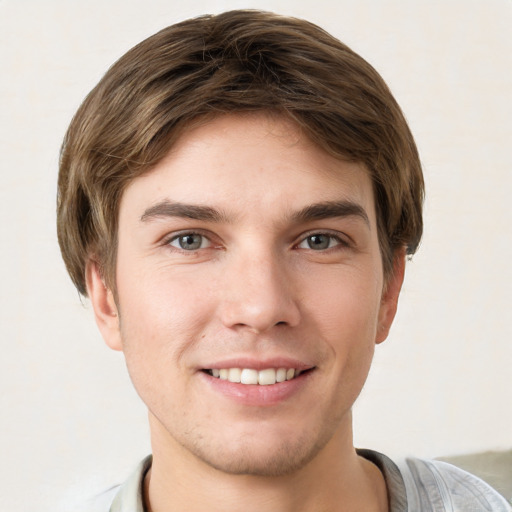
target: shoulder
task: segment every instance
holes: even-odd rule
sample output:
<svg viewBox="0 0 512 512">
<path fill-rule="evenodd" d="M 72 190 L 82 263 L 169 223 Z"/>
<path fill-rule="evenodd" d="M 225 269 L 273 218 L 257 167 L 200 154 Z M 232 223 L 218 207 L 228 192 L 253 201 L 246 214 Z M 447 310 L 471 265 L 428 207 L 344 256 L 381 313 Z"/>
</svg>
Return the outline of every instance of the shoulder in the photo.
<svg viewBox="0 0 512 512">
<path fill-rule="evenodd" d="M 435 511 L 440 510 L 458 512 L 512 512 L 512 507 L 501 495 L 481 479 L 457 467 L 445 462 L 413 458 L 409 458 L 399 464 L 406 488 L 409 505 L 409 510 Z"/>
<path fill-rule="evenodd" d="M 79 502 L 77 497 L 72 504 L 67 504 L 65 510 L 71 510 L 74 512 L 109 512 L 113 501 L 121 486 L 118 485 L 103 491 L 95 495 L 90 495 L 86 498 L 82 497 Z"/>
<path fill-rule="evenodd" d="M 103 492 L 89 500 L 80 507 L 74 509 L 74 512 L 144 512 L 143 497 L 143 485 L 144 477 L 151 466 L 152 460 L 151 455 L 140 462 L 127 480 L 122 484 L 111 488 Z"/>
</svg>

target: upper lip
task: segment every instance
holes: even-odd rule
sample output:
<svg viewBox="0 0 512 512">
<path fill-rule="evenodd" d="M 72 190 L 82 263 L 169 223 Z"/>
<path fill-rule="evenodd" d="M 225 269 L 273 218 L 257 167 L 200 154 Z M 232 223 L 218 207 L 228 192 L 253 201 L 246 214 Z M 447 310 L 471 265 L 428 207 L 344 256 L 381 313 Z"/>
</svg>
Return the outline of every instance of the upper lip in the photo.
<svg viewBox="0 0 512 512">
<path fill-rule="evenodd" d="M 286 357 L 259 358 L 249 357 L 232 357 L 232 358 L 217 360 L 200 367 L 201 370 L 210 369 L 243 368 L 261 370 L 272 368 L 284 368 L 288 369 L 293 368 L 302 371 L 313 368 L 314 365 L 294 358 Z"/>
</svg>

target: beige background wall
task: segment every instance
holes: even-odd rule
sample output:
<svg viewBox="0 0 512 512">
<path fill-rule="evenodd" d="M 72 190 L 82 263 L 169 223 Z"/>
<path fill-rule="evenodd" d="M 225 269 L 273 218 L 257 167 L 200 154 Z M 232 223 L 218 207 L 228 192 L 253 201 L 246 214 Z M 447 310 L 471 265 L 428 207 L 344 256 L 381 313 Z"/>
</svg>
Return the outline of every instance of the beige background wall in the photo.
<svg viewBox="0 0 512 512">
<path fill-rule="evenodd" d="M 435 456 L 512 447 L 511 367 L 512 363 L 512 238 L 512 174 L 511 167 L 512 89 L 512 3 L 508 0 L 357 0 L 272 0 L 112 1 L 0 0 L 0 380 L 1 437 L 0 502 L 1 510 L 69 510 L 71 502 L 122 480 L 148 449 L 145 410 L 129 384 L 121 355 L 108 350 L 97 333 L 87 301 L 83 306 L 66 275 L 58 252 L 54 223 L 55 188 L 59 145 L 66 127 L 79 102 L 115 59 L 138 41 L 164 26 L 190 16 L 240 7 L 257 7 L 308 18 L 329 30 L 369 60 L 385 77 L 408 117 L 424 162 L 428 192 L 425 236 L 420 252 L 409 265 L 399 315 L 389 340 L 378 349 L 374 368 L 355 411 L 356 444 L 395 455 Z"/>
</svg>

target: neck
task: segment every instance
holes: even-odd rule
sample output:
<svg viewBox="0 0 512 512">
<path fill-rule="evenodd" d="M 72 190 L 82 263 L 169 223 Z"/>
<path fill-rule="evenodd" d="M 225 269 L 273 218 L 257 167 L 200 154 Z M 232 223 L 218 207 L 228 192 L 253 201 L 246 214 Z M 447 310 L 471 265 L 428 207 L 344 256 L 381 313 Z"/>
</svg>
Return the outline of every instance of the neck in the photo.
<svg viewBox="0 0 512 512">
<path fill-rule="evenodd" d="M 233 512 L 241 510 L 252 512 L 268 509 L 286 512 L 349 512 L 363 510 L 370 512 L 388 512 L 387 493 L 382 474 L 373 464 L 357 455 L 352 443 L 352 430 L 341 428 L 313 459 L 293 473 L 277 476 L 234 475 L 215 469 L 187 451 L 158 426 L 152 425 L 153 464 L 145 479 L 144 486 L 145 501 L 148 512 L 202 512 L 206 509 L 212 512 Z"/>
</svg>

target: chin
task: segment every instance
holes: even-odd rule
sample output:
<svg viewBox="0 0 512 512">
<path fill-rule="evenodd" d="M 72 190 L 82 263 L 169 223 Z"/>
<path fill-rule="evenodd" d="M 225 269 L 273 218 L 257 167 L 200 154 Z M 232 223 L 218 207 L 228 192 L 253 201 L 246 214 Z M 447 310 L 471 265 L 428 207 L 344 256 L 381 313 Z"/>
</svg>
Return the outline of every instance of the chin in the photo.
<svg viewBox="0 0 512 512">
<path fill-rule="evenodd" d="M 213 449 L 211 443 L 209 446 L 196 444 L 191 450 L 197 458 L 211 467 L 227 474 L 238 475 L 247 475 L 265 477 L 274 477 L 285 476 L 296 472 L 304 467 L 316 457 L 329 440 L 330 436 L 312 441 L 312 436 L 304 435 L 293 439 L 284 436 L 278 440 L 269 441 L 262 437 L 249 436 L 240 438 L 235 442 L 231 442 L 229 447 Z"/>
</svg>

